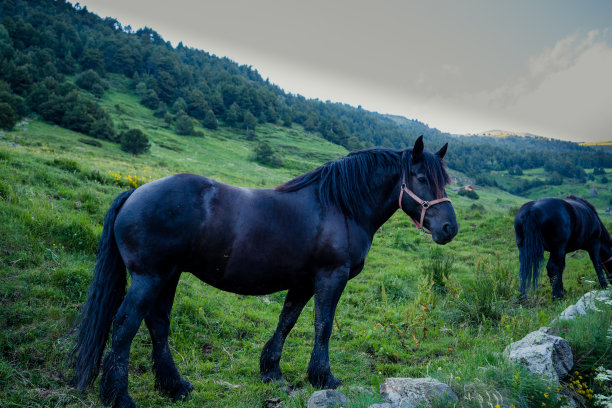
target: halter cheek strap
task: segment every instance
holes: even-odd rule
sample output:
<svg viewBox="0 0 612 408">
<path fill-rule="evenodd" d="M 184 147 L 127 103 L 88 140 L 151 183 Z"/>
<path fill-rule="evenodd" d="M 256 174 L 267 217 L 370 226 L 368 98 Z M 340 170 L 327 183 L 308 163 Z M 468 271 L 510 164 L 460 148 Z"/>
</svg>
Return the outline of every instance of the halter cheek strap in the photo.
<svg viewBox="0 0 612 408">
<path fill-rule="evenodd" d="M 407 187 L 405 180 L 405 176 L 403 173 L 402 178 L 402 183 L 399 196 L 399 208 L 403 210 L 402 205 L 402 200 L 404 191 L 407 194 L 420 205 L 422 209 L 419 223 L 415 219 L 411 217 L 416 227 L 420 230 L 428 234 L 431 234 L 431 232 L 425 230 L 423 223 L 427 209 L 434 205 L 439 204 L 443 202 L 452 202 L 449 198 L 445 197 L 430 201 L 423 200 L 419 197 Z"/>
</svg>

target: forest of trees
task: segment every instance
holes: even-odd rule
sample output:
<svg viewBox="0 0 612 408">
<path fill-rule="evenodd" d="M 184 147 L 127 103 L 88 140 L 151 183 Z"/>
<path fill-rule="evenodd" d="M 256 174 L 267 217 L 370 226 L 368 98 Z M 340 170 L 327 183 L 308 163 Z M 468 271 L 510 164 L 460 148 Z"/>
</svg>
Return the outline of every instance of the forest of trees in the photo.
<svg viewBox="0 0 612 408">
<path fill-rule="evenodd" d="M 195 122 L 210 130 L 224 125 L 253 133 L 259 124 L 272 123 L 284 126 L 301 125 L 306 131 L 319 133 L 326 139 L 350 150 L 375 145 L 399 148 L 411 146 L 419 135 L 424 135 L 431 149 L 448 141 L 452 145 L 446 158 L 449 166 L 487 183 L 487 173 L 492 170 L 512 169 L 516 172 L 535 167 L 544 167 L 566 177 L 583 177 L 585 168 L 612 167 L 612 155 L 573 143 L 534 137 L 516 137 L 496 138 L 475 136 L 465 137 L 449 135 L 416 120 L 388 116 L 342 104 L 309 99 L 288 93 L 261 77 L 255 69 L 196 49 L 186 47 L 181 43 L 174 47 L 151 28 L 135 30 L 111 18 L 103 19 L 82 7 L 60 0 L 3 0 L 0 6 L 0 128 L 10 129 L 22 118 L 33 112 L 45 120 L 97 138 L 120 142 L 121 137 L 109 115 L 98 102 L 109 87 L 109 74 L 125 75 L 142 104 L 169 123 L 178 134 L 193 135 Z"/>
</svg>

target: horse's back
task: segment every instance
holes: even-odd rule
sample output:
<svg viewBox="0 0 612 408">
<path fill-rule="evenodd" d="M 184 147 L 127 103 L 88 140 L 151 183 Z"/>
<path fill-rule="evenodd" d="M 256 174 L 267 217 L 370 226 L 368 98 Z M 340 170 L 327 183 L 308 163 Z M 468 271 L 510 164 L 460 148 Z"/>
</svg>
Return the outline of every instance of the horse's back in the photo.
<svg viewBox="0 0 612 408">
<path fill-rule="evenodd" d="M 515 230 L 517 234 L 517 244 L 520 244 L 520 236 L 527 230 L 538 230 L 542 237 L 545 249 L 547 250 L 551 247 L 557 246 L 568 241 L 572 232 L 571 217 L 567 203 L 561 199 L 549 197 L 527 202 L 520 208 L 515 217 Z"/>
<path fill-rule="evenodd" d="M 579 199 L 561 199 L 548 197 L 526 203 L 518 211 L 515 218 L 515 229 L 517 233 L 517 244 L 519 240 L 519 232 L 529 229 L 539 229 L 544 240 L 545 250 L 560 246 L 570 252 L 583 248 L 589 240 L 597 234 L 597 224 L 596 216 L 590 208 Z"/>
</svg>

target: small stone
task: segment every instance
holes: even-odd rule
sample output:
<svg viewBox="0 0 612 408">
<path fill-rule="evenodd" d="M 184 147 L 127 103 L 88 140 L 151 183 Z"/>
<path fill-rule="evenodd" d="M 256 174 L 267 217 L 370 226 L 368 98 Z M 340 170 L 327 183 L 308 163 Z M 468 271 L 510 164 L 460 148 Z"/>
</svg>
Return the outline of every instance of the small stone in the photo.
<svg viewBox="0 0 612 408">
<path fill-rule="evenodd" d="M 308 408 L 337 408 L 342 407 L 348 403 L 347 397 L 343 394 L 339 392 L 332 390 L 321 390 L 315 392 L 309 399 L 307 405 Z"/>
<path fill-rule="evenodd" d="M 267 408 L 280 408 L 284 406 L 285 405 L 284 403 L 280 398 L 276 397 L 277 398 L 271 398 L 266 400 L 264 404 L 264 407 Z"/>
<path fill-rule="evenodd" d="M 458 399 L 449 386 L 435 379 L 427 377 L 428 378 L 387 378 L 384 383 L 380 386 L 380 392 L 384 399 L 393 405 L 393 407 L 410 408 L 416 408 L 424 404 L 430 404 L 435 400 L 443 399 L 449 402 L 454 402 Z"/>
</svg>

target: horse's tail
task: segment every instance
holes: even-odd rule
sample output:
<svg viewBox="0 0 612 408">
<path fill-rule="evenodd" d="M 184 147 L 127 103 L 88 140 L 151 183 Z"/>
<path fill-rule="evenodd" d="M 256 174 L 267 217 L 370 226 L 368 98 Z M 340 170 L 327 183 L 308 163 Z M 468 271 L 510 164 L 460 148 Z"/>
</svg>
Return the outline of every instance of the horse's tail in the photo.
<svg viewBox="0 0 612 408">
<path fill-rule="evenodd" d="M 531 288 L 534 293 L 539 279 L 539 273 L 540 265 L 543 261 L 544 248 L 543 239 L 537 216 L 532 208 L 528 207 L 523 207 L 516 215 L 514 224 L 516 236 L 516 241 L 519 251 L 520 272 L 519 273 L 521 283 L 520 286 L 521 297 L 525 296 L 527 291 Z"/>
<path fill-rule="evenodd" d="M 116 197 L 106 215 L 102 234 L 98 245 L 97 260 L 94 271 L 94 276 L 89 290 L 87 299 L 82 307 L 80 315 L 77 342 L 70 356 L 74 370 L 72 384 L 78 390 L 83 391 L 92 384 L 98 375 L 101 359 L 113 319 L 124 297 L 127 280 L 125 265 L 120 255 L 114 236 L 114 225 L 117 214 L 124 203 L 134 190 L 128 190 Z"/>
</svg>

